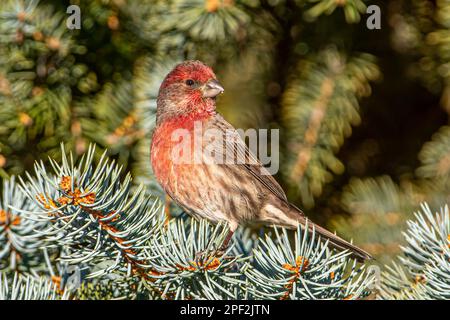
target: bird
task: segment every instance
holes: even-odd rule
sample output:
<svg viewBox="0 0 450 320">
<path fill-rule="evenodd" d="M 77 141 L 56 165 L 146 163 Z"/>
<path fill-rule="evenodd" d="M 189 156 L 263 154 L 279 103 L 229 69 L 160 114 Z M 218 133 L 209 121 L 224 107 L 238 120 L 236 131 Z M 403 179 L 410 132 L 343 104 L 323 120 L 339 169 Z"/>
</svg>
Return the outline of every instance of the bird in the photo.
<svg viewBox="0 0 450 320">
<path fill-rule="evenodd" d="M 235 128 L 216 111 L 216 99 L 224 90 L 211 67 L 198 60 L 189 60 L 178 64 L 166 75 L 160 86 L 157 99 L 156 124 L 152 135 L 150 156 L 154 176 L 170 198 L 192 216 L 198 219 L 204 218 L 213 223 L 226 222 L 229 230 L 221 247 L 227 248 L 235 230 L 241 225 L 263 224 L 272 225 L 295 229 L 299 226 L 308 232 L 315 232 L 337 250 L 349 250 L 350 256 L 361 262 L 372 258 L 369 253 L 313 222 L 306 217 L 302 210 L 289 202 L 283 189 L 275 179 L 250 150 Z M 223 161 L 229 155 L 232 160 L 238 158 L 244 161 Z"/>
</svg>

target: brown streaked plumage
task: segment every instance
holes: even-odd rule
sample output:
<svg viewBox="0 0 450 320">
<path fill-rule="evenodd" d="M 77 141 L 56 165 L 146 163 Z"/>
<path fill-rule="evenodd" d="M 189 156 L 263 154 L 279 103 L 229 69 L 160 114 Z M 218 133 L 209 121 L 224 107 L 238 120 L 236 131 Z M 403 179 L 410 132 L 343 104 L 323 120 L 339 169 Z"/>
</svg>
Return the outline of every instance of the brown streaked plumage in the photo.
<svg viewBox="0 0 450 320">
<path fill-rule="evenodd" d="M 239 224 L 257 222 L 295 228 L 300 224 L 304 229 L 307 219 L 301 210 L 289 203 L 283 190 L 277 182 L 251 153 L 235 129 L 219 114 L 215 110 L 215 97 L 223 91 L 211 69 L 200 61 L 186 61 L 176 66 L 165 78 L 160 88 L 157 103 L 157 125 L 153 135 L 151 150 L 151 161 L 155 176 L 169 196 L 189 213 L 196 217 L 205 218 L 213 222 L 227 221 L 231 232 L 224 243 L 225 247 Z M 340 250 L 347 249 L 359 260 L 371 258 L 369 254 L 325 229 L 308 221 L 308 232 L 313 230 Z M 238 156 L 239 162 L 225 163 L 217 161 L 231 155 Z M 196 145 L 194 141 L 201 141 L 201 148 Z M 205 154 L 204 147 L 211 151 Z"/>
</svg>

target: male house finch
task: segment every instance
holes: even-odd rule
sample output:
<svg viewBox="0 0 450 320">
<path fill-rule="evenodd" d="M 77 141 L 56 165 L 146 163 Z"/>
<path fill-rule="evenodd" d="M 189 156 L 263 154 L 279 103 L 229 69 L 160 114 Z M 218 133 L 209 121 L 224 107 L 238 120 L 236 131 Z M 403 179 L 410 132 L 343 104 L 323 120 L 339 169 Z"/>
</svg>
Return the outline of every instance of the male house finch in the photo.
<svg viewBox="0 0 450 320">
<path fill-rule="evenodd" d="M 151 150 L 151 161 L 155 177 L 169 196 L 189 213 L 195 217 L 205 218 L 213 222 L 226 221 L 230 230 L 222 246 L 226 248 L 233 233 L 240 224 L 251 222 L 269 223 L 295 229 L 300 224 L 303 229 L 307 228 L 309 232 L 315 231 L 333 246 L 341 250 L 348 249 L 357 260 L 371 259 L 371 255 L 325 229 L 309 221 L 300 209 L 289 203 L 282 188 L 250 151 L 235 129 L 216 111 L 216 96 L 224 91 L 211 68 L 199 61 L 185 61 L 174 68 L 166 77 L 160 87 L 157 102 L 156 128 L 153 134 Z M 225 162 L 223 156 L 239 156 L 246 161 Z M 174 133 L 185 133 L 179 136 Z M 202 131 L 196 130 L 200 126 Z"/>
</svg>

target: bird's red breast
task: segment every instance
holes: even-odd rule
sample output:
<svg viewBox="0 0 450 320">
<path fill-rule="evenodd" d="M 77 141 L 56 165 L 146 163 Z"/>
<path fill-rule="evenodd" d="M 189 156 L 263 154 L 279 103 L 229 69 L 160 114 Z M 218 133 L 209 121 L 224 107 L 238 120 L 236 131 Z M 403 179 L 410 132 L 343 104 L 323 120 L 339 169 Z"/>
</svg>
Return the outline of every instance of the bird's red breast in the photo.
<svg viewBox="0 0 450 320">
<path fill-rule="evenodd" d="M 183 175 L 183 171 L 190 172 L 193 166 L 198 165 L 194 160 L 194 151 L 195 153 L 194 139 L 199 139 L 195 135 L 195 127 L 196 121 L 201 127 L 203 122 L 208 120 L 215 112 L 211 101 L 200 101 L 197 106 L 196 111 L 176 118 L 166 120 L 158 125 L 154 132 L 151 147 L 151 161 L 154 175 L 161 184 L 165 190 L 172 189 L 172 184 L 176 183 L 177 178 Z M 180 154 L 180 152 L 186 152 L 187 150 L 191 154 Z M 184 161 L 179 161 L 182 156 Z M 180 133 L 186 133 L 181 136 Z"/>
</svg>

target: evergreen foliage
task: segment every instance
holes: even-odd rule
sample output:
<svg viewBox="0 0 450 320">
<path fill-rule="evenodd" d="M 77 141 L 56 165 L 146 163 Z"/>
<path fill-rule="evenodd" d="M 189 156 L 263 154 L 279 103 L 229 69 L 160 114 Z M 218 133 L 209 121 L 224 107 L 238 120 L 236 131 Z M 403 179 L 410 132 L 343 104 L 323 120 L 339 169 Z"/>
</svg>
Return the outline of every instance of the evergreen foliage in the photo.
<svg viewBox="0 0 450 320">
<path fill-rule="evenodd" d="M 275 238 L 255 239 L 251 232 L 244 230 L 238 233 L 237 245 L 228 249 L 222 256 L 215 253 L 224 240 L 228 230 L 222 223 L 214 227 L 203 220 L 198 222 L 188 217 L 173 219 L 167 225 L 165 214 L 159 199 L 146 193 L 142 185 L 131 192 L 131 175 L 126 175 L 122 180 L 119 166 L 104 155 L 94 164 L 95 149 L 91 146 L 76 164 L 71 153 L 68 157 L 63 149 L 61 163 L 50 160 L 53 172 L 47 172 L 43 162 L 35 163 L 35 175 L 27 174 L 27 181 L 21 179 L 20 189 L 12 183 L 16 197 L 11 203 L 22 203 L 26 195 L 26 200 L 34 203 L 33 211 L 8 206 L 5 212 L 16 210 L 24 222 L 42 225 L 41 229 L 35 228 L 28 236 L 30 249 L 38 246 L 43 252 L 42 266 L 31 264 L 26 259 L 20 260 L 21 268 L 16 265 L 6 268 L 4 285 L 9 286 L 7 278 L 14 270 L 23 269 L 28 276 L 48 276 L 48 281 L 57 281 L 59 287 L 54 287 L 58 294 L 75 299 L 108 298 L 170 299 L 254 299 L 359 298 L 368 293 L 373 277 L 348 257 L 349 252 L 333 252 L 316 236 L 305 233 L 299 228 L 294 237 L 294 247 L 290 245 L 287 230 L 275 230 Z M 56 296 L 49 295 L 49 287 L 30 281 L 20 284 L 13 280 L 12 287 L 35 292 L 31 297 L 44 298 Z M 16 255 L 14 242 L 8 237 L 5 241 L 5 248 L 11 248 L 1 259 L 7 261 Z M 2 232 L 8 235 L 6 227 L 23 224 L 9 217 Z M 78 281 L 67 287 L 63 286 L 72 276 Z"/>
<path fill-rule="evenodd" d="M 408 221 L 408 229 L 405 235 L 407 245 L 402 247 L 403 255 L 399 259 L 400 265 L 394 262 L 392 266 L 388 266 L 383 276 L 383 283 L 381 290 L 380 298 L 391 299 L 444 299 L 448 300 L 450 297 L 450 244 L 450 218 L 448 205 L 441 209 L 440 212 L 433 214 L 428 205 L 422 205 L 422 214 L 416 213 L 414 221 Z"/>
</svg>

